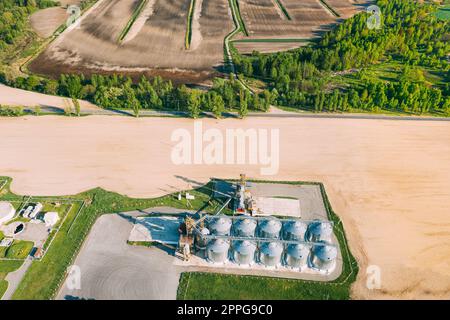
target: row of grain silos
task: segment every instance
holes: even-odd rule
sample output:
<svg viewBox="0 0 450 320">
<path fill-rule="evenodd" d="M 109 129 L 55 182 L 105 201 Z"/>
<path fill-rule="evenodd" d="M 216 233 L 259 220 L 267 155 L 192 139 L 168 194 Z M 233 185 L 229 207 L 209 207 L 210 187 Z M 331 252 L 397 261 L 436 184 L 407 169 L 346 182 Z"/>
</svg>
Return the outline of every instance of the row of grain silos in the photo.
<svg viewBox="0 0 450 320">
<path fill-rule="evenodd" d="M 337 256 L 337 251 L 335 246 L 325 244 L 311 245 L 303 243 L 291 244 L 285 245 L 279 242 L 260 242 L 248 240 L 230 240 L 220 238 L 209 241 L 206 250 L 206 257 L 209 262 L 221 264 L 229 262 L 232 262 L 242 266 L 250 266 L 257 263 L 267 267 L 275 267 L 284 266 L 290 268 L 304 270 L 307 266 L 320 271 L 331 272 L 334 268 Z"/>
<path fill-rule="evenodd" d="M 331 242 L 332 226 L 328 221 L 313 221 L 309 223 L 299 220 L 282 220 L 271 218 L 257 220 L 249 217 L 236 219 L 234 220 L 226 216 L 219 216 L 208 219 L 208 225 L 207 229 L 210 234 L 222 236 L 230 236 L 249 238 L 254 237 L 268 239 L 278 239 L 294 241 L 325 242 Z"/>
<path fill-rule="evenodd" d="M 334 269 L 337 252 L 336 248 L 328 244 L 332 231 L 331 225 L 327 222 L 315 221 L 309 224 L 299 220 L 282 221 L 274 218 L 262 219 L 243 218 L 237 219 L 233 223 L 232 219 L 226 216 L 210 218 L 207 227 L 200 231 L 202 235 L 209 235 L 222 236 L 217 238 L 203 238 L 197 239 L 197 249 L 203 250 L 208 261 L 214 263 L 225 263 L 230 261 L 239 265 L 249 266 L 258 263 L 267 267 L 274 267 L 283 266 L 300 270 L 309 267 L 328 272 Z M 288 243 L 278 242 L 276 239 L 291 241 Z M 304 241 L 315 242 L 309 244 Z"/>
</svg>

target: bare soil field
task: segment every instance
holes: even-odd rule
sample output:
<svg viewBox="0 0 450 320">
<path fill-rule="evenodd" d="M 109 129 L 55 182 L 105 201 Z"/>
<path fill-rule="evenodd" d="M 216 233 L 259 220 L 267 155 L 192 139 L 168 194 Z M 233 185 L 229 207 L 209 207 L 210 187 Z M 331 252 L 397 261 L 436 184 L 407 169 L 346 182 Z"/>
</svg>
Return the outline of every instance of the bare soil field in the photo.
<svg viewBox="0 0 450 320">
<path fill-rule="evenodd" d="M 29 66 L 30 70 L 37 73 L 55 76 L 68 71 L 76 71 L 86 73 L 94 72 L 149 73 L 174 74 L 174 78 L 193 78 L 192 73 L 200 72 L 203 79 L 207 73 L 210 78 L 223 63 L 223 43 L 225 35 L 229 33 L 233 27 L 227 0 L 204 0 L 200 2 L 201 12 L 196 12 L 194 22 L 194 39 L 196 43 L 191 50 L 185 50 L 185 38 L 189 0 L 157 0 L 148 3 L 152 10 L 143 10 L 143 14 L 149 15 L 144 24 L 138 17 L 140 25 L 139 30 L 132 30 L 132 36 L 120 44 L 117 42 L 119 35 L 131 17 L 139 1 L 135 0 L 105 0 L 84 19 L 80 27 L 64 34 L 54 42 L 35 60 Z"/>
<path fill-rule="evenodd" d="M 237 42 L 233 42 L 234 47 L 242 54 L 250 54 L 255 50 L 262 53 L 271 53 L 281 51 L 285 51 L 301 47 L 307 45 L 307 43 L 295 42 Z"/>
<path fill-rule="evenodd" d="M 280 0 L 281 3 L 287 11 L 291 19 L 290 21 L 283 15 L 279 7 L 274 0 L 240 0 L 239 2 L 242 17 L 250 35 L 250 39 L 262 39 L 279 38 L 288 39 L 292 38 L 299 39 L 305 39 L 314 38 L 320 36 L 324 31 L 328 30 L 341 20 L 332 14 L 319 0 Z M 285 43 L 267 42 L 265 43 L 255 43 L 253 47 L 251 43 L 240 43 L 235 46 L 243 53 L 247 53 L 257 50 L 263 52 L 272 52 L 281 50 L 292 49 L 302 45 L 293 43 L 289 45 Z M 350 0 L 334 0 L 326 2 L 331 6 L 338 6 L 334 9 L 340 14 L 342 18 L 349 18 L 363 8 L 363 6 L 367 1 L 362 0 L 357 3 L 350 2 Z M 244 38 L 243 35 L 238 38 Z"/>
<path fill-rule="evenodd" d="M 40 10 L 34 13 L 30 17 L 30 22 L 32 27 L 37 34 L 42 38 L 46 38 L 52 35 L 58 28 L 60 26 L 66 22 L 68 15 L 66 11 L 66 7 L 73 4 L 78 5 L 80 2 L 80 0 L 65 0 L 63 1 L 58 1 L 61 3 L 61 7 L 53 7 Z"/>
<path fill-rule="evenodd" d="M 13 177 L 12 190 L 21 194 L 52 195 L 72 194 L 98 186 L 136 197 L 152 197 L 195 186 L 195 182 L 204 183 L 211 177 L 225 178 L 238 177 L 239 173 L 246 172 L 250 178 L 281 180 L 323 181 L 335 212 L 342 218 L 351 249 L 360 264 L 360 271 L 352 292 L 354 298 L 450 298 L 450 217 L 448 209 L 450 202 L 450 122 L 335 119 L 290 119 L 250 118 L 243 120 L 203 120 L 204 129 L 213 127 L 223 131 L 231 128 L 280 129 L 280 170 L 276 176 L 259 176 L 259 166 L 245 165 L 176 165 L 171 162 L 171 150 L 175 144 L 170 138 L 174 129 L 183 128 L 193 132 L 193 121 L 188 119 L 135 118 L 90 116 L 81 118 L 47 117 L 0 118 L 0 150 L 4 151 L 0 159 L 0 174 Z M 381 290 L 368 290 L 366 286 L 366 268 L 370 264 L 381 268 Z"/>
</svg>

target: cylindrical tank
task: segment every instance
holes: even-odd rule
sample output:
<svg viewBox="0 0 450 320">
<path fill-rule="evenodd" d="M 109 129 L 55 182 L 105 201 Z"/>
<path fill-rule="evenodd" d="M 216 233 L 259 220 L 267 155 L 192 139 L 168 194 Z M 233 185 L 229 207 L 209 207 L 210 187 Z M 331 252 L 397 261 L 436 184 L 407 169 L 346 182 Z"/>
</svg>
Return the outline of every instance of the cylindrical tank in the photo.
<svg viewBox="0 0 450 320">
<path fill-rule="evenodd" d="M 236 221 L 233 228 L 233 232 L 235 236 L 242 237 L 254 237 L 257 224 L 256 220 L 247 218 L 243 219 L 240 219 Z"/>
<path fill-rule="evenodd" d="M 275 242 L 265 242 L 267 243 L 263 243 L 260 247 L 259 254 L 259 261 L 264 265 L 269 267 L 273 267 L 278 266 L 281 262 L 281 258 L 283 250 L 283 245 L 279 243 Z"/>
<path fill-rule="evenodd" d="M 321 271 L 330 272 L 335 268 L 337 255 L 337 251 L 336 247 L 332 246 L 322 245 L 317 245 L 313 247 L 310 256 L 310 262 L 312 267 Z"/>
<path fill-rule="evenodd" d="M 254 261 L 255 253 L 256 249 L 256 245 L 254 242 L 246 240 L 242 240 L 238 241 L 235 241 L 233 247 L 233 261 L 240 265 L 249 265 L 253 263 Z"/>
<path fill-rule="evenodd" d="M 211 233 L 215 235 L 230 235 L 231 225 L 232 223 L 230 218 L 225 216 L 220 216 L 218 217 L 210 218 L 209 222 L 208 227 Z"/>
<path fill-rule="evenodd" d="M 228 259 L 228 253 L 230 246 L 229 241 L 222 239 L 214 239 L 209 242 L 207 246 L 207 260 L 213 263 L 223 263 L 227 261 Z"/>
<path fill-rule="evenodd" d="M 299 268 L 301 269 L 307 266 L 308 257 L 310 253 L 310 247 L 304 244 L 290 244 L 285 251 L 284 258 L 284 262 L 286 266 L 293 268 Z"/>
<path fill-rule="evenodd" d="M 210 233 L 208 229 L 207 228 L 203 228 L 199 231 L 201 232 L 197 234 L 195 238 L 195 246 L 197 250 L 202 250 L 206 249 L 208 241 L 205 236 L 208 236 Z"/>
<path fill-rule="evenodd" d="M 301 241 L 305 239 L 305 234 L 308 226 L 305 222 L 298 220 L 294 221 L 290 221 L 286 223 L 283 227 L 283 240 Z"/>
<path fill-rule="evenodd" d="M 331 223 L 324 221 L 313 221 L 308 227 L 307 233 L 307 237 L 308 241 L 315 242 L 330 242 L 331 240 L 331 235 L 333 230 L 332 227 Z"/>
<path fill-rule="evenodd" d="M 280 221 L 276 219 L 268 219 L 260 222 L 259 229 L 259 236 L 262 238 L 279 238 L 279 236 L 282 225 Z"/>
</svg>

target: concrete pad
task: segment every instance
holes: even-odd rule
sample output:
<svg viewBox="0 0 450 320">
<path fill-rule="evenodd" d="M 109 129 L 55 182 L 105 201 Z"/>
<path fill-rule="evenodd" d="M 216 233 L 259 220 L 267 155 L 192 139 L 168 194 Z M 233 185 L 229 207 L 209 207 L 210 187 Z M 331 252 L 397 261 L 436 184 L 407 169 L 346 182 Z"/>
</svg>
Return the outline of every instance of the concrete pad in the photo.
<svg viewBox="0 0 450 320">
<path fill-rule="evenodd" d="M 133 218 L 123 215 L 112 214 L 101 216 L 94 225 L 74 264 L 80 268 L 80 274 L 81 289 L 69 289 L 67 279 L 58 293 L 57 299 L 86 298 L 91 298 L 100 300 L 133 299 L 143 300 L 148 299 L 175 299 L 179 280 L 180 272 L 173 264 L 175 258 L 163 250 L 155 247 L 143 247 L 127 245 L 127 240 L 133 225 Z"/>
<path fill-rule="evenodd" d="M 159 242 L 159 243 L 175 245 L 178 244 L 179 237 L 178 230 L 180 224 L 184 219 L 181 217 L 164 216 L 166 217 L 142 217 L 136 218 L 134 227 L 131 232 L 129 237 L 129 241 Z"/>
<path fill-rule="evenodd" d="M 297 199 L 285 199 L 281 198 L 261 197 L 255 197 L 254 199 L 256 203 L 257 214 L 267 216 L 280 216 L 301 217 L 300 201 Z"/>
</svg>

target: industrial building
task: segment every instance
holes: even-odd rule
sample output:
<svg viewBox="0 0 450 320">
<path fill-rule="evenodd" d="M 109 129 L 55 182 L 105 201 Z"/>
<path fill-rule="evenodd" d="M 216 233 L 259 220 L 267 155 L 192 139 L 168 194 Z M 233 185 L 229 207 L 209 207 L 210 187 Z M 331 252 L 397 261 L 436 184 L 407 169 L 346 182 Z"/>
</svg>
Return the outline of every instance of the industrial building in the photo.
<svg viewBox="0 0 450 320">
<path fill-rule="evenodd" d="M 300 217 L 278 217 L 258 214 L 264 207 L 256 210 L 252 195 L 245 180 L 245 176 L 241 175 L 241 180 L 230 187 L 222 188 L 225 192 L 215 191 L 215 195 L 221 196 L 223 205 L 214 215 L 201 213 L 197 216 L 187 216 L 180 226 L 179 230 L 180 234 L 179 251 L 192 253 L 196 256 L 206 260 L 213 266 L 236 266 L 253 268 L 256 264 L 259 268 L 303 272 L 309 271 L 328 275 L 334 271 L 338 257 L 338 250 L 333 239 L 333 225 L 330 221 L 322 219 L 307 220 Z M 232 210 L 234 215 L 225 215 L 221 212 L 228 204 Z M 186 261 L 190 257 L 185 257 Z"/>
</svg>

